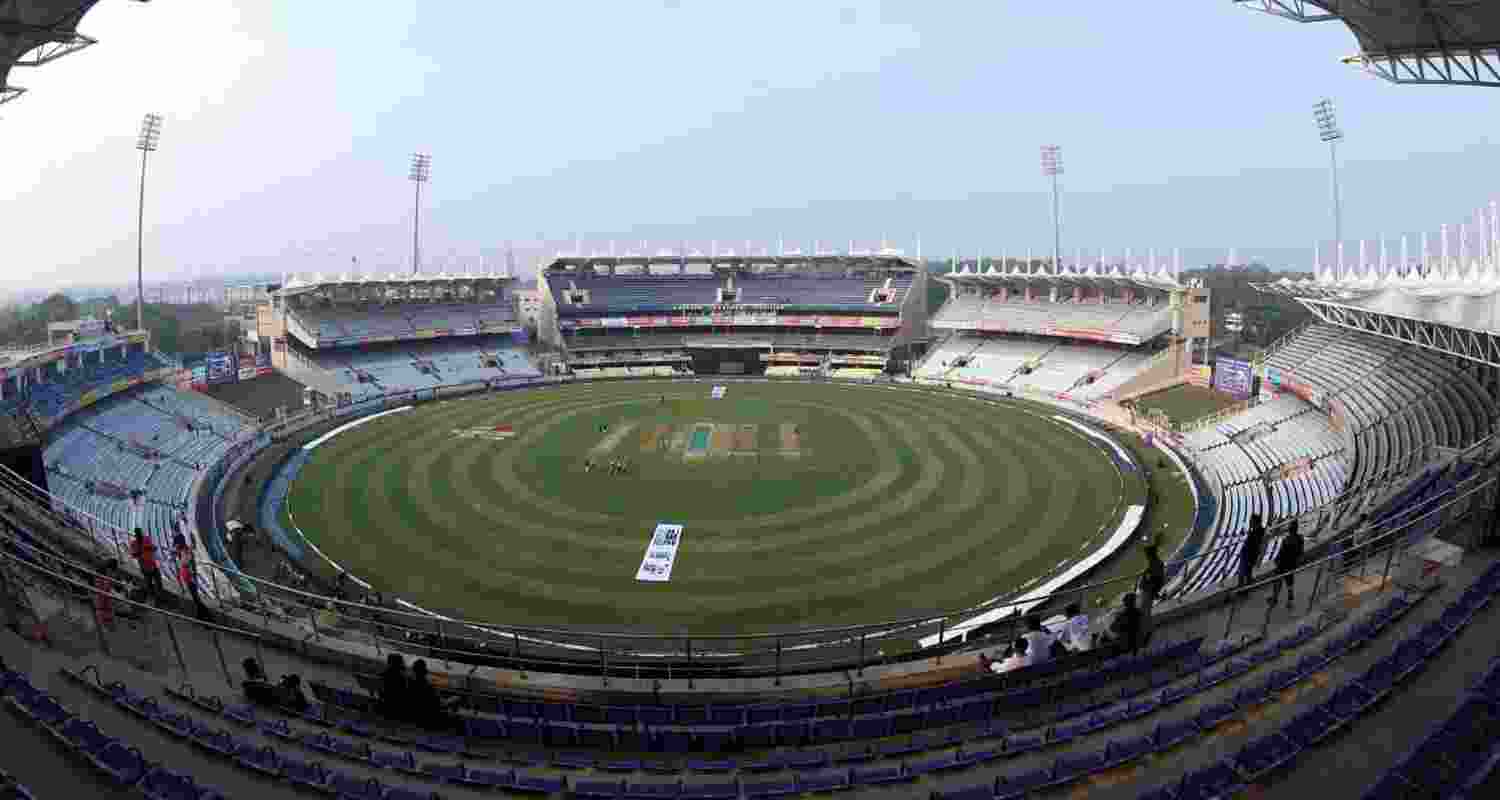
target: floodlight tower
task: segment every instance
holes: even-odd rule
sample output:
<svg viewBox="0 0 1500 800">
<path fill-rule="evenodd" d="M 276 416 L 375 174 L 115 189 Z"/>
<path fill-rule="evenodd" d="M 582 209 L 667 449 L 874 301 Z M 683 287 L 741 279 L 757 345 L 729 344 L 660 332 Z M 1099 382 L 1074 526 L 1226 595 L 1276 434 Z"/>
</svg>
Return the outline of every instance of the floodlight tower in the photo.
<svg viewBox="0 0 1500 800">
<path fill-rule="evenodd" d="M 1344 138 L 1343 132 L 1338 126 L 1334 104 L 1330 99 L 1325 98 L 1314 105 L 1314 114 L 1321 140 L 1329 145 L 1330 157 L 1335 242 L 1341 242 L 1341 210 L 1336 151 L 1337 144 Z"/>
<path fill-rule="evenodd" d="M 1060 241 L 1060 216 L 1058 176 L 1063 173 L 1060 145 L 1043 145 L 1041 150 L 1042 174 L 1051 179 L 1053 224 L 1054 230 L 1053 269 L 1055 274 L 1059 270 L 1061 246 Z"/>
<path fill-rule="evenodd" d="M 141 165 L 138 206 L 137 256 L 138 292 L 136 307 L 137 315 L 137 330 L 144 330 L 143 313 L 143 232 L 145 185 L 148 154 L 158 149 L 163 116 L 158 113 L 147 113 L 143 118 L 139 132 L 136 147 L 141 153 Z"/>
<path fill-rule="evenodd" d="M 412 271 L 415 276 L 419 270 L 420 260 L 419 237 L 420 203 L 420 193 L 422 185 L 429 181 L 430 175 L 431 155 L 422 153 L 413 153 L 411 161 L 409 179 L 414 183 L 414 209 Z"/>
</svg>

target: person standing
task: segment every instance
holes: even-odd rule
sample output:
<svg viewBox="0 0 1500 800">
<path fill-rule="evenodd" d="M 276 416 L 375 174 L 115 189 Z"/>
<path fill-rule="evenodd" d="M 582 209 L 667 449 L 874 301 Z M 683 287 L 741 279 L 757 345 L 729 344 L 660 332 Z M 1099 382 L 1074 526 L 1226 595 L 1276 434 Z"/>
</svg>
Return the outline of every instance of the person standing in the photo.
<svg viewBox="0 0 1500 800">
<path fill-rule="evenodd" d="M 1136 604 L 1137 599 L 1135 593 L 1126 593 L 1122 599 L 1123 605 L 1110 624 L 1110 630 L 1113 640 L 1122 644 L 1128 652 L 1134 652 L 1140 647 L 1142 628 L 1142 615 Z"/>
<path fill-rule="evenodd" d="M 1143 549 L 1147 564 L 1145 572 L 1141 576 L 1138 588 L 1140 596 L 1140 609 L 1143 617 L 1147 622 L 1149 631 L 1149 622 L 1155 602 L 1165 585 L 1166 580 L 1164 563 L 1160 559 L 1156 545 L 1148 542 Z"/>
<path fill-rule="evenodd" d="M 1294 602 L 1294 591 L 1295 571 L 1300 565 L 1305 551 L 1305 541 L 1299 532 L 1297 519 L 1293 518 L 1281 540 L 1280 547 L 1275 558 L 1276 575 L 1281 579 L 1272 584 L 1272 593 L 1269 599 L 1269 604 L 1274 606 L 1277 602 L 1282 584 L 1285 584 L 1287 592 L 1287 607 L 1291 608 Z"/>
<path fill-rule="evenodd" d="M 1253 513 L 1250 518 L 1248 529 L 1239 554 L 1238 571 L 1238 586 L 1242 587 L 1251 582 L 1254 570 L 1263 555 L 1266 531 L 1260 513 Z"/>
<path fill-rule="evenodd" d="M 193 601 L 196 615 L 201 619 L 209 619 L 208 609 L 201 599 L 198 587 L 196 564 L 192 548 L 181 533 L 174 536 L 174 557 L 177 564 L 179 583 L 188 590 Z"/>
<path fill-rule="evenodd" d="M 141 528 L 137 526 L 130 550 L 142 574 L 144 587 L 147 595 L 153 603 L 159 604 L 163 591 L 154 541 L 145 535 Z"/>
<path fill-rule="evenodd" d="M 1045 662 L 1051 658 L 1051 649 L 1055 638 L 1043 628 L 1041 616 L 1034 615 L 1027 618 L 1027 631 L 1022 637 L 1027 643 L 1027 657 L 1026 662 L 1028 666 Z"/>
</svg>

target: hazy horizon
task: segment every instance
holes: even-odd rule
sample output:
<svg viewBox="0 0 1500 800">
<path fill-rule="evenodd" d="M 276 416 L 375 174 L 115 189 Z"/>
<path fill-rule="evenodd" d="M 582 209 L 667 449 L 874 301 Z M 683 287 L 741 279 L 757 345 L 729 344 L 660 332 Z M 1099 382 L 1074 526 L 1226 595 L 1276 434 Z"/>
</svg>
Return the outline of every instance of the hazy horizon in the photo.
<svg viewBox="0 0 1500 800">
<path fill-rule="evenodd" d="M 1051 248 L 1050 199 L 1037 161 L 1042 143 L 1063 146 L 1063 255 L 1183 250 L 1185 268 L 1223 261 L 1228 251 L 1281 268 L 1308 269 L 1314 241 L 1332 258 L 1327 148 L 1317 140 L 1310 105 L 1325 94 L 1335 99 L 1347 138 L 1340 151 L 1347 259 L 1357 258 L 1356 239 L 1395 238 L 1459 221 L 1491 199 L 1487 164 L 1500 163 L 1500 150 L 1485 134 L 1500 116 L 1481 90 L 1388 86 L 1338 62 L 1356 43 L 1341 24 L 1303 26 L 1218 3 L 1193 3 L 1167 12 L 1105 4 L 1079 16 L 1039 5 L 943 8 L 917 2 L 771 3 L 748 9 L 691 0 L 550 5 L 258 2 L 145 5 L 105 0 L 85 17 L 81 30 L 101 43 L 41 68 L 15 70 L 10 80 L 31 90 L 0 111 L 0 143 L 10 155 L 12 191 L 0 200 L 8 247 L 0 288 L 128 285 L 135 274 L 136 130 L 144 111 L 164 114 L 161 150 L 152 156 L 147 195 L 146 270 L 149 285 L 207 274 L 342 272 L 358 257 L 361 272 L 408 271 L 411 242 L 410 152 L 434 154 L 422 211 L 424 264 L 433 272 L 487 262 L 503 270 L 508 242 L 520 274 L 581 236 L 587 252 L 649 240 L 648 251 L 682 242 L 742 249 L 744 243 L 874 247 L 883 237 L 913 254 L 918 234 L 926 257 L 1044 254 Z M 1241 52 L 1274 56 L 1247 70 Z M 767 42 L 765 49 L 725 48 L 729 42 Z"/>
</svg>

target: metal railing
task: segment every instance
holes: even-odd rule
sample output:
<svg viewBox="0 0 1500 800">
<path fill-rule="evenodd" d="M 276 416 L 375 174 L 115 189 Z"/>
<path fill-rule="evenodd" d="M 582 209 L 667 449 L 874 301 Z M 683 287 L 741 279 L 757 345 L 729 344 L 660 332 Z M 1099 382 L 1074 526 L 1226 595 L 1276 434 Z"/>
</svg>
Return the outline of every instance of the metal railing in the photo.
<svg viewBox="0 0 1500 800">
<path fill-rule="evenodd" d="M 941 657 L 975 637 L 1006 639 L 1014 635 L 1021 619 L 1014 611 L 1024 603 L 1013 597 L 993 603 L 853 625 L 755 632 L 593 630 L 468 620 L 434 614 L 409 604 L 384 605 L 337 598 L 272 582 L 203 559 L 198 574 L 206 598 L 223 618 L 263 632 L 278 631 L 277 641 L 319 646 L 348 658 L 378 662 L 388 652 L 420 653 L 443 661 L 526 670 L 567 672 L 622 677 L 730 677 L 773 676 L 847 669 L 855 674 L 889 659 Z M 0 488 L 32 510 L 32 524 L 75 534 L 69 538 L 91 542 L 95 555 L 114 555 L 128 573 L 133 570 L 122 531 L 69 507 L 9 472 L 0 469 Z M 1102 591 L 1123 592 L 1133 587 L 1139 574 L 1130 574 L 1024 600 L 1025 607 L 1047 608 L 1085 599 Z M 954 619 L 997 610 L 1010 615 L 994 623 L 969 629 L 964 637 L 953 636 Z M 1172 563 L 1189 569 L 1239 544 L 1230 542 Z M 945 646 L 923 650 L 909 647 L 912 640 L 935 633 Z M 1469 459 L 1494 455 L 1488 440 L 1465 454 Z M 1367 549 L 1354 532 L 1332 540 Z M 308 417 L 310 423 L 330 421 L 341 409 Z M 1220 598 L 1235 591 L 1221 586 L 1201 597 Z M 375 410 L 381 406 L 349 407 L 348 414 Z M 187 588 L 177 583 L 172 591 L 183 595 Z M 407 397 L 379 401 L 405 403 Z"/>
</svg>

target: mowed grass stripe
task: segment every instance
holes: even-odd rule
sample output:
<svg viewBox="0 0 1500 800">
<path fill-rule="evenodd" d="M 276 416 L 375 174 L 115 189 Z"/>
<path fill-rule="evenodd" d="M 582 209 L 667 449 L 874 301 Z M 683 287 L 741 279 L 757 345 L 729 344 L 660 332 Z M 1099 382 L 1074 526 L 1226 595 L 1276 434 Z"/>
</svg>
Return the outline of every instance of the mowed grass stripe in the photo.
<svg viewBox="0 0 1500 800">
<path fill-rule="evenodd" d="M 588 513 L 554 499 L 567 515 L 560 525 L 574 537 L 558 548 L 554 516 L 477 478 L 505 469 L 501 462 L 524 457 L 517 443 L 453 442 L 451 428 L 505 421 L 527 436 L 526 417 L 536 426 L 565 413 L 590 419 L 611 402 L 639 403 L 646 387 L 619 384 L 585 396 L 565 391 L 487 397 L 443 404 L 440 423 L 411 419 L 411 432 L 374 430 L 355 438 L 353 430 L 319 451 L 305 473 L 310 486 L 324 458 L 368 449 L 344 463 L 368 465 L 380 451 L 402 446 L 422 451 L 406 460 L 390 457 L 368 493 L 393 496 L 363 504 L 403 518 L 411 548 L 403 548 L 402 569 L 432 569 L 444 575 L 409 582 L 427 596 L 410 598 L 420 604 L 472 614 L 476 606 L 526 615 L 532 622 L 687 624 L 710 620 L 717 626 L 752 627 L 811 616 L 819 622 L 854 614 L 867 621 L 873 605 L 901 609 L 951 607 L 955 592 L 977 601 L 1004 589 L 1008 560 L 1028 541 L 1045 569 L 1076 551 L 1081 537 L 1001 537 L 985 523 L 998 512 L 990 503 L 1000 497 L 1016 513 L 1036 513 L 1027 500 L 1045 494 L 1040 506 L 1059 509 L 1063 525 L 1086 512 L 1086 505 L 1055 493 L 1075 471 L 1043 442 L 1034 442 L 1039 416 L 1005 422 L 1000 413 L 976 414 L 973 406 L 948 397 L 933 405 L 924 394 L 867 390 L 789 392 L 770 403 L 830 403 L 863 418 L 861 433 L 895 451 L 896 475 L 884 496 L 869 497 L 837 514 L 788 509 L 818 523 L 798 533 L 797 515 L 767 515 L 773 527 L 760 520 L 735 520 L 734 536 L 702 531 L 698 540 L 723 549 L 695 551 L 691 525 L 680 565 L 724 563 L 711 574 L 641 591 L 632 578 L 647 531 L 577 525 L 574 515 Z M 607 560 L 629 565 L 625 575 L 599 575 L 595 563 Z M 336 509 L 318 509 L 330 528 L 340 527 Z M 933 463 L 941 464 L 943 480 L 921 482 Z M 341 503 L 358 502 L 356 491 L 338 493 Z M 369 521 L 365 521 L 363 544 L 373 544 Z M 347 469 L 346 480 L 357 484 L 360 470 Z M 318 535 L 331 544 L 354 538 Z M 683 397 L 706 391 L 707 386 L 689 387 Z M 1093 465 L 1112 477 L 1108 460 Z M 493 528 L 495 515 L 510 528 Z M 299 479 L 294 506 L 305 490 Z M 616 482 L 629 492 L 631 477 Z M 1097 518 L 1082 538 L 1098 530 Z M 476 504 L 491 514 L 472 514 Z M 1039 532 L 1052 522 L 1028 526 Z"/>
</svg>

